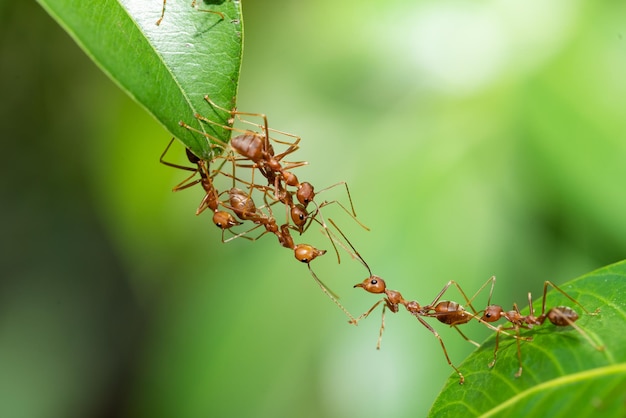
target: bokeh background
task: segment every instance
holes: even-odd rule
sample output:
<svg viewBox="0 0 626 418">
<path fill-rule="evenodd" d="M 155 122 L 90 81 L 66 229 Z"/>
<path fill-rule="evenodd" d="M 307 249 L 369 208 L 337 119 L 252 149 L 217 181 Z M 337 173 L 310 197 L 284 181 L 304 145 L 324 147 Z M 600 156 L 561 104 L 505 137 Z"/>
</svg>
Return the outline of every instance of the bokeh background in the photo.
<svg viewBox="0 0 626 418">
<path fill-rule="evenodd" d="M 354 328 L 316 286 L 305 267 L 268 237 L 254 243 L 240 239 L 224 245 L 208 216 L 193 216 L 202 194 L 198 188 L 175 194 L 170 190 L 185 174 L 157 162 L 170 137 L 151 117 L 121 92 L 35 2 L 1 2 L 0 7 L 1 164 L 0 333 L 0 417 L 333 417 L 424 416 L 451 371 L 435 338 L 407 314 L 388 315 L 382 351 L 374 350 L 381 318 L 377 312 Z M 626 105 L 626 3 L 616 1 L 562 0 L 549 2 L 494 0 L 485 2 L 390 0 L 384 2 L 271 0 L 245 3 L 245 51 L 238 106 L 243 110 L 268 113 L 272 127 L 303 136 L 299 158 L 311 162 L 298 175 L 320 187 L 347 180 L 359 218 L 372 229 L 366 233 L 340 211 L 332 214 L 372 268 L 408 298 L 427 304 L 448 280 L 457 280 L 471 293 L 494 273 L 499 278 L 495 298 L 503 305 L 526 300 L 526 291 L 539 295 L 544 279 L 560 283 L 626 256 Z M 364 268 L 344 254 L 341 266 L 326 255 L 314 268 L 354 314 L 367 310 L 377 297 L 351 287 L 368 275 Z M 473 348 L 444 327 L 439 328 L 457 365 Z M 466 331 L 477 340 L 486 335 L 479 325 Z M 327 198 L 346 199 L 340 189 L 329 191 Z"/>
</svg>

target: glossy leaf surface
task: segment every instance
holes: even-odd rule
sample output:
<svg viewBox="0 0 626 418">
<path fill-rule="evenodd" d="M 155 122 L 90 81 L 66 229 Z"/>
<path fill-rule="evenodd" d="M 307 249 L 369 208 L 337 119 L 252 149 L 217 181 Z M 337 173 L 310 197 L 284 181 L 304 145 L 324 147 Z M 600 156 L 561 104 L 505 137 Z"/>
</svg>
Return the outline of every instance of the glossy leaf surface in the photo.
<svg viewBox="0 0 626 418">
<path fill-rule="evenodd" d="M 581 315 L 576 324 L 605 350 L 598 351 L 572 327 L 556 327 L 547 321 L 541 326 L 522 331 L 522 335 L 533 337 L 533 341 L 521 343 L 523 372 L 520 378 L 513 377 L 518 370 L 517 347 L 514 339 L 502 336 L 497 361 L 492 369 L 487 366 L 493 359 L 495 336 L 490 337 L 459 366 L 466 379 L 464 385 L 460 385 L 456 374 L 452 375 L 428 415 L 435 417 L 456 416 L 547 416 L 555 417 L 586 416 L 621 417 L 626 415 L 624 392 L 626 385 L 626 279 L 626 262 L 621 262 L 598 270 L 560 286 L 566 292 L 591 311 L 599 307 L 600 313 L 595 316 L 584 314 L 566 298 L 554 290 L 548 293 L 547 308 L 563 305 L 573 307 Z M 534 295 L 535 314 L 541 310 L 541 295 Z M 527 308 L 522 313 L 529 313 Z"/>
<path fill-rule="evenodd" d="M 228 114 L 211 108 L 203 98 L 208 94 L 215 103 L 229 109 L 234 107 L 241 62 L 243 35 L 240 3 L 232 0 L 222 0 L 218 5 L 200 1 L 196 8 L 191 7 L 191 1 L 169 0 L 161 25 L 156 24 L 161 14 L 163 4 L 161 0 L 146 1 L 136 0 L 107 1 L 49 0 L 37 0 L 47 10 L 104 72 L 108 74 L 118 85 L 145 108 L 173 135 L 177 137 L 197 155 L 208 158 L 212 151 L 205 137 L 191 132 L 179 126 L 181 120 L 224 141 L 231 137 L 228 130 L 196 122 L 194 113 L 200 113 L 220 124 L 227 124 Z M 86 98 L 88 102 L 98 98 Z"/>
</svg>

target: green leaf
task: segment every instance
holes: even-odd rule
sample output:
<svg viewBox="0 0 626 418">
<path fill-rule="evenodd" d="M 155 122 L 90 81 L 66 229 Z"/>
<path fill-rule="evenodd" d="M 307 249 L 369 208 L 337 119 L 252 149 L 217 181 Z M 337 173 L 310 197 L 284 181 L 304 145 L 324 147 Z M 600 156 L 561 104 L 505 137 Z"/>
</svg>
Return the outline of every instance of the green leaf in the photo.
<svg viewBox="0 0 626 418">
<path fill-rule="evenodd" d="M 480 416 L 486 417 L 519 416 L 581 417 L 585 416 L 626 417 L 626 263 L 624 261 L 598 270 L 560 286 L 568 294 L 577 300 L 589 311 L 601 308 L 598 316 L 582 314 L 576 323 L 595 341 L 604 346 L 604 350 L 599 351 L 572 327 L 557 327 L 547 322 L 521 334 L 534 337 L 521 345 L 523 373 L 518 379 L 514 377 L 518 367 L 516 342 L 513 338 L 502 335 L 496 365 L 490 369 L 487 364 L 492 361 L 495 344 L 495 335 L 488 338 L 459 368 L 465 376 L 465 384 L 460 386 L 457 374 L 450 377 L 440 395 L 431 408 L 429 417 Z M 553 290 L 547 296 L 547 308 L 562 305 L 573 307 L 580 315 L 582 311 L 561 294 Z M 534 310 L 541 309 L 539 296 L 534 303 Z"/>
<path fill-rule="evenodd" d="M 94 62 L 124 90 L 147 110 L 173 135 L 177 137 L 198 156 L 210 159 L 211 149 L 206 139 L 179 126 L 181 120 L 205 132 L 212 128 L 210 133 L 225 142 L 230 138 L 230 131 L 197 122 L 193 115 L 197 112 L 223 125 L 228 123 L 225 112 L 213 109 L 202 97 L 209 95 L 214 102 L 227 109 L 234 107 L 242 55 L 243 31 L 240 2 L 233 0 L 218 0 L 219 5 L 199 0 L 197 8 L 191 7 L 191 0 L 168 0 L 163 22 L 157 27 L 163 4 L 161 0 L 86 1 L 82 0 L 37 0 L 73 38 Z M 223 17 L 205 10 L 210 10 L 222 13 Z M 85 98 L 87 102 L 98 98 Z"/>
</svg>

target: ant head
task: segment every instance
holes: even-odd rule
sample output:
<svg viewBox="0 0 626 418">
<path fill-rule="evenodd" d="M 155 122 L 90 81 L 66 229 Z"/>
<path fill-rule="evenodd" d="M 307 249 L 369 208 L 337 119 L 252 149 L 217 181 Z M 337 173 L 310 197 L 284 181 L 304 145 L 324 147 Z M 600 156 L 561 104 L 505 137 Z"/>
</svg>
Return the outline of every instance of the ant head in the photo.
<svg viewBox="0 0 626 418">
<path fill-rule="evenodd" d="M 486 308 L 485 307 L 484 313 L 481 319 L 485 321 L 486 322 L 493 322 L 497 321 L 501 318 L 504 313 L 504 312 L 501 306 L 495 305 L 491 305 Z"/>
<path fill-rule="evenodd" d="M 306 207 L 314 198 L 315 194 L 313 185 L 307 182 L 302 182 L 296 193 L 296 196 L 299 202 Z"/>
<path fill-rule="evenodd" d="M 377 294 L 384 293 L 386 289 L 386 285 L 383 279 L 377 276 L 373 275 L 364 280 L 364 281 L 353 286 L 356 287 L 360 287 L 367 291 L 371 293 Z"/>
<path fill-rule="evenodd" d="M 216 211 L 213 216 L 213 223 L 218 227 L 223 230 L 228 229 L 232 227 L 237 225 L 241 225 L 242 223 L 237 221 L 232 215 L 227 212 L 223 211 Z"/>
<path fill-rule="evenodd" d="M 319 250 L 309 245 L 305 244 L 299 244 L 294 247 L 294 255 L 297 260 L 307 264 L 317 257 L 325 254 L 327 250 Z"/>
<path fill-rule="evenodd" d="M 303 228 L 307 221 L 308 217 L 308 213 L 302 205 L 298 204 L 291 207 L 291 216 L 292 220 L 300 233 L 303 233 Z"/>
</svg>

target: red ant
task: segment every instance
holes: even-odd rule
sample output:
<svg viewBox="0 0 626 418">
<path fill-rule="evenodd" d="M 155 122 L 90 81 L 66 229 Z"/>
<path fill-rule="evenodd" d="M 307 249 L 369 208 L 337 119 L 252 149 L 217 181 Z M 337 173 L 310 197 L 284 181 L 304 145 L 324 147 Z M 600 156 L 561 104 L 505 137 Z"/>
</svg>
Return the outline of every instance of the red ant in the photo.
<svg viewBox="0 0 626 418">
<path fill-rule="evenodd" d="M 193 0 L 191 6 L 193 8 L 197 10 L 198 11 L 206 12 L 215 14 L 221 17 L 222 21 L 224 18 L 224 14 L 220 12 L 202 9 L 197 8 L 196 4 L 198 0 Z M 157 20 L 156 24 L 158 27 L 161 23 L 164 17 L 166 5 L 167 0 L 163 0 L 161 15 L 159 19 Z"/>
<path fill-rule="evenodd" d="M 234 236 L 226 240 L 224 238 L 224 231 L 243 223 L 238 221 L 229 213 L 218 209 L 219 202 L 218 197 L 218 193 L 213 184 L 212 177 L 209 172 L 207 162 L 201 159 L 194 154 L 186 147 L 186 154 L 190 163 L 196 164 L 196 168 L 189 167 L 176 164 L 165 161 L 164 158 L 174 140 L 173 137 L 163 152 L 160 158 L 161 163 L 168 166 L 184 170 L 193 172 L 191 175 L 173 188 L 174 192 L 186 189 L 200 183 L 206 193 L 196 211 L 196 215 L 198 215 L 208 208 L 214 212 L 213 217 L 213 223 L 222 230 L 222 242 L 227 242 L 243 234 L 234 234 Z M 197 173 L 201 175 L 199 179 L 191 180 Z"/>
<path fill-rule="evenodd" d="M 541 313 L 537 318 L 534 314 L 534 310 L 531 293 L 528 292 L 529 314 L 525 316 L 521 314 L 517 304 L 513 303 L 513 310 L 509 311 L 505 311 L 500 305 L 490 305 L 491 296 L 493 291 L 493 283 L 491 290 L 487 306 L 481 319 L 487 322 L 494 322 L 504 318 L 513 325 L 506 327 L 499 326 L 496 336 L 496 341 L 493 361 L 488 365 L 492 368 L 495 364 L 499 345 L 499 335 L 502 330 L 515 330 L 516 335 L 520 336 L 520 329 L 525 328 L 529 329 L 543 324 L 547 320 L 556 326 L 571 326 L 581 335 L 597 350 L 603 351 L 604 347 L 596 344 L 585 331 L 574 323 L 580 317 L 572 308 L 565 306 L 559 306 L 549 309 L 546 313 L 546 297 L 548 285 L 552 287 L 581 308 L 587 315 L 597 315 L 600 309 L 596 309 L 594 312 L 590 312 L 576 300 L 550 281 L 545 281 L 544 284 Z M 522 364 L 520 342 L 520 337 L 517 340 L 517 351 L 519 368 L 514 377 L 520 377 L 523 369 Z"/>
</svg>

